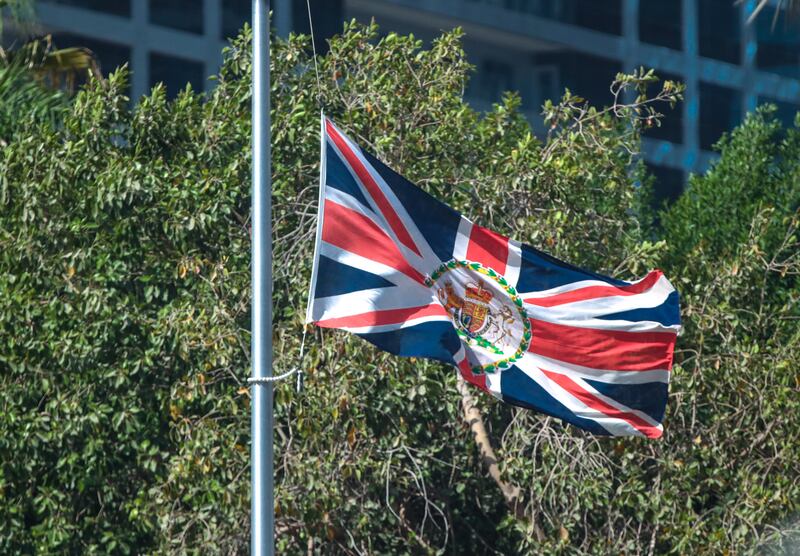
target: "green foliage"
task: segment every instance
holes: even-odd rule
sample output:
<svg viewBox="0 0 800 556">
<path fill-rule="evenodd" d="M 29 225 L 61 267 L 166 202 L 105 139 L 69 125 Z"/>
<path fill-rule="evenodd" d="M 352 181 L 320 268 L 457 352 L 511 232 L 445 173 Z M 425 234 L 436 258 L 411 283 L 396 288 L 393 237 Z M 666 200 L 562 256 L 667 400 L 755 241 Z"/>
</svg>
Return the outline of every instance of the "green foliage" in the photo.
<svg viewBox="0 0 800 556">
<path fill-rule="evenodd" d="M 681 516 L 686 524 L 675 545 L 685 551 L 694 544 L 708 543 L 719 550 L 755 540 L 778 552 L 785 534 L 794 533 L 793 546 L 784 546 L 780 553 L 792 553 L 798 546 L 799 475 L 800 355 L 800 232 L 800 128 L 784 130 L 775 118 L 775 106 L 761 108 L 718 144 L 722 158 L 703 176 L 694 176 L 686 193 L 661 216 L 664 237 L 671 247 L 664 259 L 666 271 L 681 278 L 678 285 L 683 295 L 685 328 L 674 373 L 672 414 L 668 427 L 673 444 L 671 463 L 682 462 L 682 474 L 689 474 L 673 485 L 690 502 L 697 519 L 692 527 L 688 523 L 692 515 Z"/>
<path fill-rule="evenodd" d="M 674 84 L 628 105 L 594 109 L 570 93 L 544 109 L 552 128 L 544 142 L 534 138 L 513 94 L 481 116 L 461 100 L 469 71 L 456 30 L 439 38 L 426 50 L 416 38 L 389 34 L 377 40 L 377 28 L 348 25 L 319 63 L 319 90 L 304 36 L 272 44 L 272 85 L 275 276 L 275 372 L 298 365 L 317 198 L 319 105 L 354 137 L 420 186 L 481 223 L 595 270 L 633 277 L 662 259 L 685 294 L 687 325 L 663 441 L 598 439 L 539 415 L 478 397 L 506 479 L 522 487 L 524 519 L 515 518 L 485 471 L 459 408 L 454 371 L 435 363 L 391 357 L 346 334 L 313 329 L 306 343 L 306 392 L 298 397 L 287 383 L 275 388 L 277 549 L 279 553 L 681 553 L 742 552 L 768 537 L 797 506 L 797 333 L 788 319 L 798 304 L 790 254 L 797 235 L 781 236 L 794 220 L 790 207 L 752 209 L 753 222 L 725 237 L 746 239 L 739 250 L 706 252 L 702 237 L 714 237 L 717 222 L 702 216 L 702 201 L 683 201 L 663 217 L 665 241 L 646 241 L 654 234 L 639 223 L 640 201 L 632 183 L 642 172 L 631 169 L 640 129 L 659 114 L 647 111 L 653 99 L 673 102 L 680 92 Z M 160 86 L 129 110 L 124 70 L 81 91 L 58 126 L 31 123 L 0 155 L 0 553 L 245 553 L 249 537 L 249 233 L 250 143 L 249 36 L 248 30 L 229 47 L 216 89 L 205 98 L 188 90 L 169 103 Z M 654 77 L 642 71 L 615 84 L 645 92 Z M 767 304 L 759 322 L 747 305 L 762 284 Z M 698 191 L 727 169 L 730 148 L 710 176 L 694 180 Z M 756 270 L 775 253 L 784 278 Z M 695 219 L 708 229 L 684 232 L 680 220 Z M 533 522 L 542 527 L 546 539 L 534 541 Z"/>
</svg>

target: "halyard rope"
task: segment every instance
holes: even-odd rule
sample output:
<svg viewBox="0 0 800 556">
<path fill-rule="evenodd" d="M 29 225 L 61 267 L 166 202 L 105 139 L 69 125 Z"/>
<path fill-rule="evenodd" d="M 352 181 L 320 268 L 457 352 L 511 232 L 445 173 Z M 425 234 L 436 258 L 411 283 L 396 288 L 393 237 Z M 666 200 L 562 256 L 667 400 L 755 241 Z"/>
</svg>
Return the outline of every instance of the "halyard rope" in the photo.
<svg viewBox="0 0 800 556">
<path fill-rule="evenodd" d="M 278 382 L 297 374 L 296 389 L 298 393 L 302 391 L 303 387 L 303 383 L 304 373 L 301 367 L 295 367 L 279 375 L 263 377 L 248 377 L 246 381 L 250 384 L 262 384 Z M 322 109 L 322 93 L 321 82 L 318 65 L 317 56 L 310 3 L 310 0 L 306 0 L 311 39 L 313 60 L 317 85 L 317 102 Z M 307 332 L 306 326 L 304 326 L 300 349 L 299 362 L 302 367 L 303 362 L 305 341 Z"/>
<path fill-rule="evenodd" d="M 302 391 L 303 383 L 303 372 L 301 368 L 295 367 L 279 375 L 263 377 L 248 377 L 247 382 L 251 384 L 261 384 L 277 382 L 285 379 L 297 373 L 298 377 L 297 378 L 296 387 L 298 392 Z M 304 354 L 304 348 L 307 331 L 305 325 L 301 342 L 299 361 L 302 366 Z"/>
<path fill-rule="evenodd" d="M 315 46 L 315 40 L 312 17 L 311 13 L 310 0 L 306 0 L 311 40 L 313 59 L 317 84 L 317 99 L 320 109 L 322 108 L 322 92 L 320 76 L 318 67 L 316 47 Z"/>
</svg>

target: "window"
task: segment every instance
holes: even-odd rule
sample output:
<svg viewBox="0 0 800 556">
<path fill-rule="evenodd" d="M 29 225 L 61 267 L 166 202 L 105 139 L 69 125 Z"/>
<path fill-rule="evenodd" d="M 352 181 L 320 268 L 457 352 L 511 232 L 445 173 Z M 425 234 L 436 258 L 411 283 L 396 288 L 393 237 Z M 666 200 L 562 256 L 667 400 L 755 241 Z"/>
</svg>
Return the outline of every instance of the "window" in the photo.
<svg viewBox="0 0 800 556">
<path fill-rule="evenodd" d="M 562 51 L 560 52 L 544 52 L 536 55 L 533 60 L 537 66 L 554 66 L 557 70 L 560 78 L 559 89 L 569 88 L 572 94 L 586 98 L 592 104 L 599 107 L 612 104 L 612 97 L 609 88 L 617 73 L 623 71 L 620 62 L 571 51 Z M 559 90 L 559 96 L 564 90 Z"/>
<path fill-rule="evenodd" d="M 481 0 L 482 3 L 503 7 L 507 9 L 584 27 L 606 33 L 617 35 L 621 35 L 621 0 Z"/>
<path fill-rule="evenodd" d="M 222 10 L 222 40 L 236 37 L 245 22 L 250 22 L 251 16 L 252 0 L 222 0 L 221 10 Z M 278 7 L 274 5 L 273 10 Z M 275 19 L 273 16 L 273 25 Z"/>
<path fill-rule="evenodd" d="M 514 74 L 513 67 L 509 64 L 491 60 L 486 60 L 481 64 L 479 73 L 477 77 L 478 85 L 477 95 L 479 99 L 491 102 L 499 101 L 504 92 L 514 90 Z"/>
<path fill-rule="evenodd" d="M 682 19 L 681 0 L 661 0 L 657 1 L 647 1 L 639 3 L 639 36 L 641 41 L 670 48 L 676 50 L 682 50 Z"/>
<path fill-rule="evenodd" d="M 202 0 L 150 0 L 150 8 L 149 19 L 151 23 L 195 34 L 203 34 L 203 5 Z"/>
<path fill-rule="evenodd" d="M 341 32 L 343 28 L 343 0 L 310 0 L 310 8 L 313 19 L 315 40 L 315 47 L 318 53 L 327 53 L 329 45 L 327 39 L 336 34 Z M 310 35 L 308 12 L 309 7 L 305 0 L 292 0 L 292 28 L 295 32 Z"/>
<path fill-rule="evenodd" d="M 653 127 L 648 129 L 644 132 L 644 136 L 650 138 L 669 141 L 678 144 L 683 144 L 683 107 L 682 103 L 676 103 L 675 107 L 671 108 L 668 104 L 664 103 L 653 106 L 657 111 L 663 114 L 660 127 Z M 657 75 L 663 80 L 669 80 L 677 82 L 683 81 L 680 76 L 673 75 L 662 72 L 657 72 Z"/>
<path fill-rule="evenodd" d="M 556 103 L 561 96 L 560 80 L 558 74 L 558 68 L 554 66 L 544 66 L 534 68 L 534 106 L 533 106 L 538 112 L 545 101 L 550 100 Z"/>
<path fill-rule="evenodd" d="M 179 92 L 185 88 L 187 83 L 191 84 L 193 91 L 203 92 L 204 88 L 204 67 L 202 63 L 160 54 L 152 53 L 150 57 L 150 87 L 160 82 L 165 85 L 168 98 L 174 98 Z"/>
<path fill-rule="evenodd" d="M 774 8 L 766 8 L 758 16 L 756 22 L 756 32 L 758 47 L 756 58 L 756 66 L 760 69 L 793 78 L 800 78 L 800 23 L 787 17 L 785 13 L 780 14 L 773 28 L 775 12 Z"/>
<path fill-rule="evenodd" d="M 741 39 L 740 6 L 728 0 L 703 0 L 698 2 L 698 16 L 699 54 L 704 57 L 716 59 L 736 64 L 740 64 L 741 54 Z"/>
<path fill-rule="evenodd" d="M 111 1 L 107 0 L 45 0 L 51 3 L 80 8 L 107 13 L 107 14 L 125 17 L 131 17 L 131 0 L 115 0 Z"/>
<path fill-rule="evenodd" d="M 741 107 L 742 101 L 740 92 L 727 88 L 700 82 L 700 103 L 699 134 L 700 146 L 704 149 L 711 149 L 712 145 L 717 142 L 723 133 L 729 131 L 741 122 Z"/>
<path fill-rule="evenodd" d="M 684 174 L 682 170 L 659 165 L 646 163 L 647 170 L 654 177 L 653 188 L 653 200 L 656 207 L 662 206 L 665 202 L 668 203 L 674 202 L 679 197 L 683 190 L 684 186 Z"/>
</svg>

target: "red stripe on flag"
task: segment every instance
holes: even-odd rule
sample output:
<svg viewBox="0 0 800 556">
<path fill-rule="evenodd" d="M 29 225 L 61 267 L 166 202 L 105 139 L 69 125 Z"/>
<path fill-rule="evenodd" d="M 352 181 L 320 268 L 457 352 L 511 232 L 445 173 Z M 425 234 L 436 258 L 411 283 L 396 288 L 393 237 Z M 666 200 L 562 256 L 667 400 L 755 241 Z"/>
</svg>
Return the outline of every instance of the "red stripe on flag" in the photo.
<svg viewBox="0 0 800 556">
<path fill-rule="evenodd" d="M 344 317 L 340 317 L 328 319 L 316 322 L 317 326 L 331 328 L 350 328 L 370 326 L 376 326 L 392 324 L 398 324 L 412 319 L 430 316 L 448 316 L 447 311 L 438 303 L 433 303 L 429 305 L 407 308 L 373 311 Z"/>
<path fill-rule="evenodd" d="M 615 296 L 628 296 L 643 293 L 653 287 L 658 281 L 662 275 L 661 271 L 655 271 L 652 272 L 642 280 L 636 283 L 625 286 L 591 286 L 561 293 L 555 294 L 551 296 L 539 298 L 528 298 L 523 300 L 528 304 L 545 307 L 549 307 L 579 301 Z"/>
<path fill-rule="evenodd" d="M 487 392 L 489 392 L 488 388 L 486 385 L 486 378 L 485 374 L 474 374 L 466 357 L 458 363 L 458 367 L 464 379 L 468 382 L 478 387 Z"/>
<path fill-rule="evenodd" d="M 652 425 L 635 413 L 621 410 L 603 401 L 585 389 L 569 377 L 558 373 L 541 369 L 547 377 L 587 406 L 610 417 L 626 421 L 632 426 L 650 438 L 657 438 L 663 435 L 663 431 L 657 427 Z"/>
<path fill-rule="evenodd" d="M 500 274 L 505 274 L 508 257 L 508 238 L 485 228 L 473 224 L 471 231 L 467 251 L 466 259 L 470 261 L 481 263 L 484 267 L 490 267 Z"/>
<path fill-rule="evenodd" d="M 596 369 L 625 371 L 670 370 L 672 365 L 673 351 L 676 335 L 668 332 L 636 332 L 582 328 L 556 324 L 530 318 L 532 326 L 532 339 L 528 350 L 534 353 L 565 362 Z"/>
<path fill-rule="evenodd" d="M 324 241 L 345 250 L 393 268 L 424 285 L 424 277 L 412 267 L 407 262 L 389 236 L 371 220 L 363 215 L 344 206 L 327 199 L 324 205 L 324 211 L 322 237 Z"/>
<path fill-rule="evenodd" d="M 380 211 L 386 219 L 395 235 L 401 243 L 410 249 L 419 256 L 421 256 L 419 250 L 397 214 L 386 197 L 365 166 L 350 148 L 347 143 L 338 132 L 331 122 L 326 120 L 326 128 L 328 133 L 364 186 L 375 201 Z"/>
</svg>

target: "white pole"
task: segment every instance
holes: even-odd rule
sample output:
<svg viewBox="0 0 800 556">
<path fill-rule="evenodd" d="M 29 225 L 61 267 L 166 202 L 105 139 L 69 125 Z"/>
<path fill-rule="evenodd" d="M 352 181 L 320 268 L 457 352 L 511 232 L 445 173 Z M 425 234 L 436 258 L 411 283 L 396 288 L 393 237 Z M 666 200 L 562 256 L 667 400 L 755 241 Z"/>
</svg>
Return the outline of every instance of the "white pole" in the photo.
<svg viewBox="0 0 800 556">
<path fill-rule="evenodd" d="M 270 109 L 269 0 L 252 0 L 253 55 L 252 76 L 252 283 L 252 325 L 251 362 L 253 382 L 252 387 L 251 502 L 251 555 L 256 556 L 272 556 L 274 551 L 273 450 L 273 386 L 271 382 L 258 382 L 259 378 L 272 376 L 272 296 L 271 189 Z"/>
</svg>

